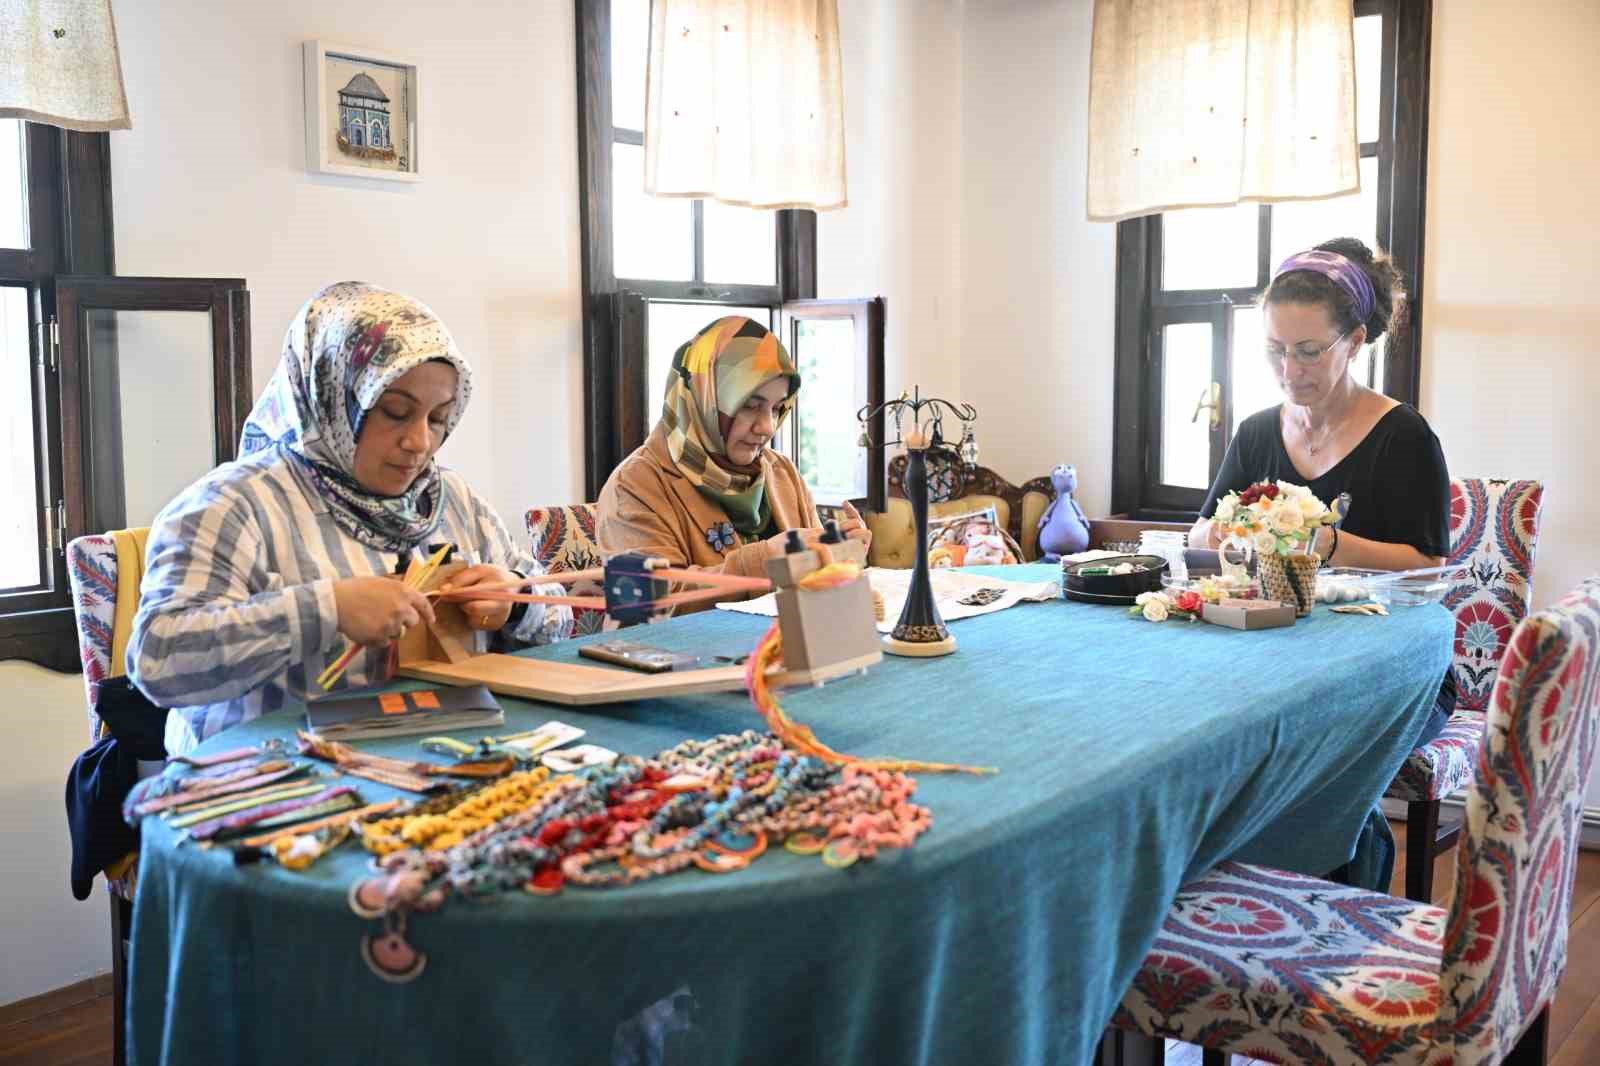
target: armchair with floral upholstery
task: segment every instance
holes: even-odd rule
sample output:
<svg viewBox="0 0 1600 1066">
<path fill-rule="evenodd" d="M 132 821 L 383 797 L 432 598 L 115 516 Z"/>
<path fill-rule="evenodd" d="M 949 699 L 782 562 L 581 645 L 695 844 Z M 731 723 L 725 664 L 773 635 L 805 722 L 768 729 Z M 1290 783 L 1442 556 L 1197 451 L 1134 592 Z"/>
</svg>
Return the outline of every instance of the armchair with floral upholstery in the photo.
<svg viewBox="0 0 1600 1066">
<path fill-rule="evenodd" d="M 931 448 L 927 453 L 930 521 L 994 507 L 999 523 L 1023 549 L 1023 561 L 1037 561 L 1039 555 L 1037 522 L 1056 494 L 1048 476 L 1034 478 L 1017 487 L 987 467 L 978 466 L 968 470 L 955 452 Z M 907 459 L 902 453 L 889 461 L 887 475 L 888 489 L 884 512 L 863 511 L 863 517 L 872 533 L 869 565 L 891 568 L 911 568 L 916 550 L 911 506 L 903 491 Z"/>
<path fill-rule="evenodd" d="M 596 540 L 596 503 L 575 504 L 529 509 L 524 519 L 531 539 L 533 556 L 551 573 L 573 572 L 601 566 L 604 561 Z M 619 626 L 601 610 L 590 608 L 574 608 L 574 635 L 580 635 L 615 629 Z M 574 596 L 604 595 L 603 583 L 597 581 L 580 581 L 567 587 Z"/>
<path fill-rule="evenodd" d="M 1457 706 L 1441 735 L 1411 753 L 1385 795 L 1407 801 L 1406 896 L 1425 903 L 1432 898 L 1433 859 L 1454 847 L 1461 829 L 1459 823 L 1440 830 L 1441 801 L 1470 784 L 1485 730 L 1485 713 L 1510 636 L 1529 609 L 1543 487 L 1539 481 L 1471 478 L 1451 482 L 1450 563 L 1468 563 L 1467 577 L 1447 593 L 1444 603 L 1457 617 L 1453 664 L 1458 689 Z"/>
<path fill-rule="evenodd" d="M 66 559 L 85 685 L 89 744 L 94 744 L 106 735 L 106 726 L 97 713 L 101 683 L 124 673 L 122 665 L 113 660 L 114 631 L 118 602 L 119 571 L 116 542 L 110 533 L 81 536 L 67 544 Z M 135 850 L 105 871 L 109 891 L 112 943 L 113 1013 L 113 1062 L 120 1064 L 126 1055 L 124 1047 L 128 941 L 131 930 L 131 909 L 138 867 L 138 854 Z M 142 765 L 141 773 L 159 772 L 159 764 Z"/>
<path fill-rule="evenodd" d="M 1551 1006 L 1567 968 L 1568 933 L 1585 793 L 1600 731 L 1600 580 L 1597 575 L 1552 607 L 1517 623 L 1507 642 L 1488 699 L 1450 909 L 1253 865 L 1226 862 L 1182 888 L 1112 1021 L 1118 1028 L 1178 1039 L 1217 1051 L 1275 1062 L 1450 1066 L 1545 1062 Z"/>
</svg>

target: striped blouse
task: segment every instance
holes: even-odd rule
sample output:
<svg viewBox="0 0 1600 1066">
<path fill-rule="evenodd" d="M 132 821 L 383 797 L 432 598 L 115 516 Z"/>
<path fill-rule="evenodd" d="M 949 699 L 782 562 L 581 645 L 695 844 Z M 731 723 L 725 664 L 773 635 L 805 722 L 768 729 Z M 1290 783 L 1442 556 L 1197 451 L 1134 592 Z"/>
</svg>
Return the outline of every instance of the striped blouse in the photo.
<svg viewBox="0 0 1600 1066">
<path fill-rule="evenodd" d="M 139 607 L 127 650 L 126 671 L 153 702 L 169 709 L 165 742 L 169 755 L 183 754 L 219 731 L 306 698 L 317 677 L 342 649 L 333 586 L 338 579 L 393 574 L 399 557 L 381 553 L 341 531 L 294 459 L 273 448 L 216 468 L 163 509 L 151 529 Z M 530 553 L 516 546 L 499 518 L 456 472 L 442 469 L 444 514 L 430 542 L 456 545 L 455 561 L 492 564 L 526 575 L 543 572 Z M 570 609 L 532 604 L 515 625 L 497 634 L 509 643 L 542 644 L 571 635 Z M 385 679 L 387 652 L 368 649 L 353 660 L 339 687 L 356 687 Z M 487 634 L 475 634 L 479 651 L 487 650 Z"/>
</svg>

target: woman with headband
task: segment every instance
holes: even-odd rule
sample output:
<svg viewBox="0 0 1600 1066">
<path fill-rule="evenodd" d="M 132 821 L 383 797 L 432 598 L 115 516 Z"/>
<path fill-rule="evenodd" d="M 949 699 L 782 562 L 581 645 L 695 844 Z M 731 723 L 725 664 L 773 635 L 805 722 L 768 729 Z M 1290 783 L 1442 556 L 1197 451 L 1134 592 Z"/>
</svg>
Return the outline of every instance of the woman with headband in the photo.
<svg viewBox="0 0 1600 1066">
<path fill-rule="evenodd" d="M 1362 385 L 1349 372 L 1363 344 L 1375 343 L 1398 319 L 1405 300 L 1399 273 L 1386 255 L 1376 256 L 1359 240 L 1341 237 L 1290 257 L 1280 265 L 1262 299 L 1266 365 L 1282 389 L 1286 402 L 1251 415 L 1239 426 L 1190 535 L 1190 544 L 1217 547 L 1221 536 L 1211 520 L 1220 497 L 1259 481 L 1283 481 L 1306 486 L 1325 503 L 1349 492 L 1350 506 L 1341 528 L 1321 527 L 1311 549 L 1328 565 L 1400 570 L 1441 565 L 1449 552 L 1449 477 L 1440 442 L 1417 410 Z M 1447 673 L 1440 703 L 1419 744 L 1438 732 L 1454 703 L 1453 677 Z"/>
</svg>

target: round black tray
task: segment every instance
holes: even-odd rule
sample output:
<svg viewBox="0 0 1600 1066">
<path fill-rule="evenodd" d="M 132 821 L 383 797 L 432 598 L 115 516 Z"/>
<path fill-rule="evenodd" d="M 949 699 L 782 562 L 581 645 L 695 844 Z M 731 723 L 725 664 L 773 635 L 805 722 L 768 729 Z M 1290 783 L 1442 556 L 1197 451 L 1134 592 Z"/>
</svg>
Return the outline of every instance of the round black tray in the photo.
<svg viewBox="0 0 1600 1066">
<path fill-rule="evenodd" d="M 1063 565 L 1063 593 L 1066 598 L 1087 603 L 1123 605 L 1132 605 L 1141 593 L 1161 590 L 1161 577 L 1168 571 L 1167 561 L 1160 556 L 1148 555 L 1128 555 Z M 1080 574 L 1080 570 L 1116 566 L 1125 563 L 1134 563 L 1145 568 L 1129 574 Z"/>
</svg>

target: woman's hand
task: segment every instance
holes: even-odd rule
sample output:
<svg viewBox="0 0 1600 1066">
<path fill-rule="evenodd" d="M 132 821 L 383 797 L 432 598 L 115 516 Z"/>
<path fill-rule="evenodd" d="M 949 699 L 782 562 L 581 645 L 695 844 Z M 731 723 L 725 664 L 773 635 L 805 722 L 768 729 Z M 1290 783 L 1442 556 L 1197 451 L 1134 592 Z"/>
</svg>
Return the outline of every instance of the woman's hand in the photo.
<svg viewBox="0 0 1600 1066">
<path fill-rule="evenodd" d="M 845 539 L 859 541 L 864 548 L 870 548 L 871 533 L 861 516 L 847 501 L 844 505 L 845 515 L 839 522 L 840 533 Z M 769 557 L 776 558 L 786 553 L 789 531 L 784 531 L 765 540 Z M 821 544 L 825 529 L 812 527 L 798 527 L 795 531 L 801 535 L 805 548 L 809 550 Z"/>
<path fill-rule="evenodd" d="M 501 600 L 457 600 L 469 627 L 477 630 L 494 631 L 503 627 L 509 619 L 513 603 Z M 441 589 L 460 590 L 479 585 L 501 585 L 518 580 L 518 575 L 506 569 L 486 564 L 480 564 L 465 568 L 454 575 Z"/>
<path fill-rule="evenodd" d="M 847 538 L 860 541 L 865 549 L 870 549 L 872 535 L 863 518 L 847 500 L 843 505 L 845 513 L 845 519 L 839 523 L 841 531 Z"/>
<path fill-rule="evenodd" d="M 1324 565 L 1332 565 L 1331 557 L 1334 545 L 1334 527 L 1325 525 L 1318 528 L 1314 531 L 1309 551 L 1319 556 Z"/>
<path fill-rule="evenodd" d="M 820 539 L 824 531 L 820 528 L 806 527 L 797 527 L 792 530 L 786 530 L 766 539 L 766 544 L 768 558 L 778 558 L 785 554 L 787 550 L 788 539 L 791 532 L 798 533 L 801 537 L 805 550 L 813 549 L 820 543 Z"/>
<path fill-rule="evenodd" d="M 426 597 L 398 580 L 386 577 L 361 577 L 335 581 L 333 588 L 336 604 L 339 631 L 355 643 L 366 646 L 381 646 L 399 638 L 405 630 L 424 621 L 434 621 L 433 607 Z"/>
<path fill-rule="evenodd" d="M 1215 549 L 1220 548 L 1222 541 L 1222 530 L 1212 519 L 1200 518 L 1189 531 L 1187 542 L 1190 547 L 1208 548 Z"/>
</svg>

